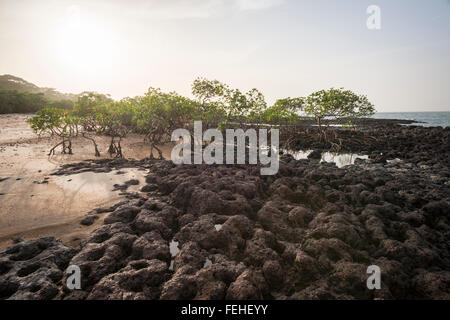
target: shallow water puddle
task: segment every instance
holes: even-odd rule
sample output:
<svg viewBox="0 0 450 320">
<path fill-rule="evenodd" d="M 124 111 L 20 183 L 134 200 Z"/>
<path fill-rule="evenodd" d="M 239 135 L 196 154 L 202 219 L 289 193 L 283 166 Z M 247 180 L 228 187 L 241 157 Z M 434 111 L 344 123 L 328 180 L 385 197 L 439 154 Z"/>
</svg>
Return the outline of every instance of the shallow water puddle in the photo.
<svg viewBox="0 0 450 320">
<path fill-rule="evenodd" d="M 132 179 L 135 179 L 139 181 L 138 185 L 130 185 L 126 191 L 135 191 L 139 189 L 139 185 L 142 185 L 145 180 L 144 173 L 134 168 L 130 168 L 125 171 L 117 172 L 119 171 L 113 171 L 105 173 L 103 172 L 84 172 L 70 175 L 56 176 L 53 179 L 56 184 L 67 190 L 83 193 L 103 193 L 112 193 L 115 184 L 120 185 Z"/>
<path fill-rule="evenodd" d="M 353 153 L 342 153 L 328 152 L 324 152 L 321 157 L 320 162 L 335 162 L 336 166 L 340 168 L 345 166 L 354 164 L 356 159 L 369 159 L 368 155 L 364 155 Z M 310 150 L 305 151 L 301 150 L 297 151 L 289 150 L 283 150 L 284 153 L 292 155 L 296 160 L 307 159 L 308 155 L 314 151 Z"/>
<path fill-rule="evenodd" d="M 335 162 L 336 166 L 340 168 L 345 166 L 354 164 L 357 158 L 362 159 L 369 159 L 369 155 L 364 155 L 353 153 L 345 153 L 327 152 L 323 152 L 321 157 L 320 162 L 328 162 L 326 163 Z M 295 150 L 280 149 L 284 154 L 288 154 L 293 156 L 295 160 L 307 159 L 308 155 L 314 151 L 312 150 L 301 150 L 293 151 Z M 268 155 L 270 147 L 261 148 L 264 155 Z M 274 148 L 275 152 L 278 148 Z"/>
<path fill-rule="evenodd" d="M 14 172 L 14 175 L 9 175 L 10 178 L 0 183 L 1 202 L 0 207 L 0 237 L 6 238 L 10 235 L 21 233 L 26 237 L 25 233 L 36 234 L 40 230 L 52 226 L 56 231 L 57 226 L 62 226 L 71 222 L 75 233 L 79 225 L 77 219 L 83 216 L 93 208 L 98 207 L 109 206 L 123 198 L 123 194 L 118 190 L 113 192 L 114 184 L 124 185 L 124 183 L 132 179 L 138 180 L 140 184 L 128 186 L 127 192 L 137 192 L 145 181 L 146 173 L 135 169 L 128 169 L 122 174 L 118 174 L 114 171 L 106 173 L 85 172 L 61 176 L 52 176 L 48 170 L 39 171 L 34 173 Z"/>
<path fill-rule="evenodd" d="M 363 155 L 352 153 L 339 154 L 341 153 L 324 152 L 326 153 L 322 154 L 321 162 L 334 162 L 339 167 L 341 167 L 354 164 L 356 159 L 369 159 L 369 155 Z"/>
</svg>

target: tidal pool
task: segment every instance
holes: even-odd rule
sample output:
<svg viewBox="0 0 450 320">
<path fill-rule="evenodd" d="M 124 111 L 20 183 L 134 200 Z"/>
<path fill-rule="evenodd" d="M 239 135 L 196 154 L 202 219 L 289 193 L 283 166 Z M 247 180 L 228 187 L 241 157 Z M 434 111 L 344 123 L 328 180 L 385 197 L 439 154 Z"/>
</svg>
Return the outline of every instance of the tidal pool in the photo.
<svg viewBox="0 0 450 320">
<path fill-rule="evenodd" d="M 354 164 L 356 159 L 369 159 L 368 155 L 364 155 L 353 153 L 343 153 L 327 152 L 323 152 L 321 157 L 320 162 L 325 162 L 329 163 L 334 162 L 336 166 L 340 168 L 345 166 Z M 308 155 L 314 151 L 310 150 L 305 151 L 301 150 L 297 151 L 289 150 L 283 150 L 283 153 L 292 155 L 296 160 L 307 159 Z"/>
</svg>

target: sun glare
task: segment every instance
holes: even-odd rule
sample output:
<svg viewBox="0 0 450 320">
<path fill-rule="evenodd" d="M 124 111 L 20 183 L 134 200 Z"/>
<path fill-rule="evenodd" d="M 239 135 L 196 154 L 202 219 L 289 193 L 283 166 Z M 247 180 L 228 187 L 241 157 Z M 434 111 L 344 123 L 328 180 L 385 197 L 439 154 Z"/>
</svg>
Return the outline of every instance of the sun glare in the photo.
<svg viewBox="0 0 450 320">
<path fill-rule="evenodd" d="M 56 57 L 64 66 L 74 72 L 89 73 L 103 70 L 113 67 L 113 57 L 117 52 L 115 44 L 116 43 L 113 30 L 108 30 L 105 22 L 101 20 L 88 19 L 81 17 L 78 7 L 72 7 L 68 9 L 68 13 L 57 33 L 56 50 Z"/>
</svg>

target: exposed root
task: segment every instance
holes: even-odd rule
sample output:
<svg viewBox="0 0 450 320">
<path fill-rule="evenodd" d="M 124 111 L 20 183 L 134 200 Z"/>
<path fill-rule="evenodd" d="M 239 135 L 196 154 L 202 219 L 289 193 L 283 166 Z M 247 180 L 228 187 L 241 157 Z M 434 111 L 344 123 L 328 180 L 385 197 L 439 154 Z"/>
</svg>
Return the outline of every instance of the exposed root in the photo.
<svg viewBox="0 0 450 320">
<path fill-rule="evenodd" d="M 115 141 L 115 137 L 113 137 L 112 136 L 110 145 L 108 151 L 108 152 L 110 155 L 110 157 L 121 158 L 123 158 L 123 156 L 120 141 L 121 143 L 121 138 L 120 136 L 118 141 Z"/>
<path fill-rule="evenodd" d="M 100 157 L 100 153 L 98 149 L 98 146 L 93 138 L 85 135 L 84 131 L 82 134 L 82 135 L 84 138 L 89 140 L 92 141 L 93 144 L 95 149 L 95 155 L 96 157 Z"/>
</svg>

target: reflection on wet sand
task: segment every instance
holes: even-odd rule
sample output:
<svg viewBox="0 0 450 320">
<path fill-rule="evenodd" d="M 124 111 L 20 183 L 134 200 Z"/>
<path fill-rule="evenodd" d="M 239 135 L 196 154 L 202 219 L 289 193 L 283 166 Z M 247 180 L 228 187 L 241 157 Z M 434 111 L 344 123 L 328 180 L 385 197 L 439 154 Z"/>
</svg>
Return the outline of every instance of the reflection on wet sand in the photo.
<svg viewBox="0 0 450 320">
<path fill-rule="evenodd" d="M 54 143 L 50 138 L 38 138 L 30 129 L 25 121 L 30 115 L 0 115 L 0 250 L 12 244 L 11 239 L 17 237 L 28 239 L 47 236 L 54 236 L 60 238 L 68 245 L 76 245 L 96 227 L 104 221 L 102 216 L 90 227 L 81 226 L 80 222 L 84 216 L 94 208 L 110 206 L 124 198 L 120 190 L 113 191 L 114 185 L 123 183 L 132 179 L 138 180 L 140 184 L 129 186 L 128 191 L 134 192 L 139 190 L 145 178 L 146 172 L 136 169 L 126 169 L 121 175 L 116 172 L 104 173 L 86 172 L 68 176 L 54 176 L 50 175 L 61 165 L 94 158 L 93 147 L 81 138 L 74 141 L 74 155 L 65 155 L 58 153 L 51 157 L 47 156 L 48 151 Z M 124 155 L 130 158 L 141 159 L 149 156 L 149 149 L 143 142 L 143 137 L 136 135 L 127 136 L 124 146 Z M 96 138 L 102 157 L 107 157 L 107 151 L 109 139 L 105 137 Z M 172 145 L 168 144 L 163 149 L 165 158 L 170 156 Z"/>
</svg>

